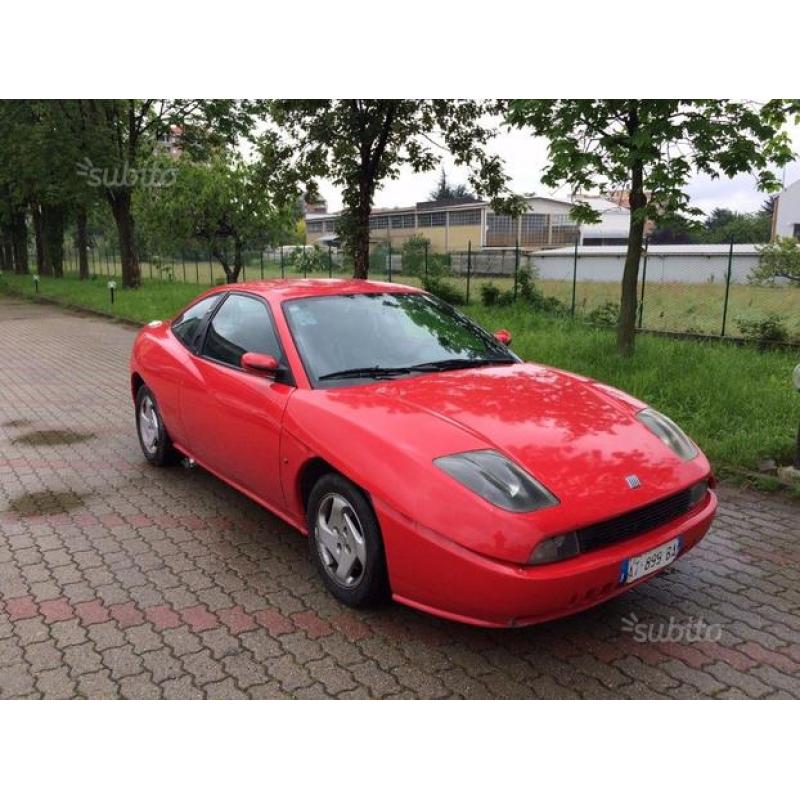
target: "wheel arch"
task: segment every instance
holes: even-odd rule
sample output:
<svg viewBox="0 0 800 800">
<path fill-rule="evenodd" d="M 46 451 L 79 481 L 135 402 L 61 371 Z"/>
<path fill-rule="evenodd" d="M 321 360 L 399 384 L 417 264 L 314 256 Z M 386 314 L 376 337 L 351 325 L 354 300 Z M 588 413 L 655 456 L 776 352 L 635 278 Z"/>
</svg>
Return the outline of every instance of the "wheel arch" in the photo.
<svg viewBox="0 0 800 800">
<path fill-rule="evenodd" d="M 131 375 L 131 390 L 133 401 L 136 402 L 137 395 L 140 389 L 145 383 L 143 379 L 139 374 L 140 373 L 134 371 Z"/>
<path fill-rule="evenodd" d="M 320 456 L 311 456 L 303 465 L 298 473 L 296 488 L 297 494 L 303 514 L 306 514 L 308 501 L 314 486 L 320 478 L 327 474 L 333 474 L 341 476 L 353 484 L 363 495 L 374 511 L 374 504 L 369 491 L 360 483 Z"/>
</svg>

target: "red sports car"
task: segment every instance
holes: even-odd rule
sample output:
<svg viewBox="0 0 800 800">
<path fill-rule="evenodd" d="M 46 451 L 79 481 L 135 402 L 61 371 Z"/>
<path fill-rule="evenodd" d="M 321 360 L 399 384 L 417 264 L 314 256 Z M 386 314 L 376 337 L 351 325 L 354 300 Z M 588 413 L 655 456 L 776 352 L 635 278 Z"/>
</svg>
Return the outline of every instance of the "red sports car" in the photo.
<svg viewBox="0 0 800 800">
<path fill-rule="evenodd" d="M 366 281 L 334 280 L 257 281 L 214 288 L 199 297 L 171 321 L 149 323 L 138 335 L 131 358 L 131 385 L 139 440 L 147 461 L 160 466 L 187 456 L 309 536 L 311 555 L 327 588 L 345 605 L 362 606 L 388 597 L 438 616 L 485 626 L 521 626 L 573 613 L 605 600 L 652 576 L 694 546 L 709 529 L 717 504 L 708 460 L 672 420 L 620 391 L 562 370 L 521 361 L 509 348 L 508 333 L 489 334 L 457 310 L 415 287 Z"/>
</svg>

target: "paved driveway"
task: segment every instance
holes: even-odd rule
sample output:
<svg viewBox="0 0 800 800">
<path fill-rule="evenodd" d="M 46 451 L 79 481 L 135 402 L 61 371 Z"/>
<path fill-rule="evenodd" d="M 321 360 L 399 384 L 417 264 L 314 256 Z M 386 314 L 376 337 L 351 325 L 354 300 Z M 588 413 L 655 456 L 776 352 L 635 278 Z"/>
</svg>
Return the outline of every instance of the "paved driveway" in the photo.
<svg viewBox="0 0 800 800">
<path fill-rule="evenodd" d="M 179 698 L 381 697 L 422 698 L 799 697 L 800 687 L 800 505 L 782 498 L 723 487 L 720 517 L 706 540 L 672 569 L 623 597 L 574 618 L 521 631 L 485 631 L 437 620 L 396 605 L 365 613 L 344 609 L 325 593 L 312 570 L 303 537 L 202 470 L 156 470 L 143 464 L 135 438 L 126 364 L 134 333 L 128 327 L 0 297 L 0 697 Z"/>
</svg>

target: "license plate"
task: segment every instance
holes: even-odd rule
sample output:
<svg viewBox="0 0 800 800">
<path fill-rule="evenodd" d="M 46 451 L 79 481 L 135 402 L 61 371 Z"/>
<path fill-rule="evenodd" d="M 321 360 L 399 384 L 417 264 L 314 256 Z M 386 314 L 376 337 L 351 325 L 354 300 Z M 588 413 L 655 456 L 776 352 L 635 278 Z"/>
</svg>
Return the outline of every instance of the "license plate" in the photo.
<svg viewBox="0 0 800 800">
<path fill-rule="evenodd" d="M 620 584 L 630 583 L 659 570 L 673 562 L 677 557 L 680 550 L 681 541 L 679 537 L 640 555 L 625 560 L 621 565 Z"/>
</svg>

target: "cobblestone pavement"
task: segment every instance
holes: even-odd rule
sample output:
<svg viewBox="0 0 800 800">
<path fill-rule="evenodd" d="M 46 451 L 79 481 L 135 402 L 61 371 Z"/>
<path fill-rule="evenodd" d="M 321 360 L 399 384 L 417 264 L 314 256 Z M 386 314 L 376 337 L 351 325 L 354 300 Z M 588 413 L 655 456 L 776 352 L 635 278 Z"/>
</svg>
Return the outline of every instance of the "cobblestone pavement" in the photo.
<svg viewBox="0 0 800 800">
<path fill-rule="evenodd" d="M 441 621 L 396 605 L 366 612 L 347 610 L 327 595 L 311 568 L 304 537 L 202 470 L 156 470 L 143 463 L 135 436 L 126 365 L 134 331 L 107 321 L 70 314 L 51 307 L 0 298 L 0 697 L 61 698 L 578 698 L 787 698 L 800 696 L 800 505 L 786 499 L 723 486 L 718 521 L 704 542 L 665 574 L 613 601 L 573 618 L 523 630 L 487 631 Z M 655 625 L 701 618 L 722 636 L 718 641 L 644 643 L 623 625 L 632 616 Z"/>
</svg>

